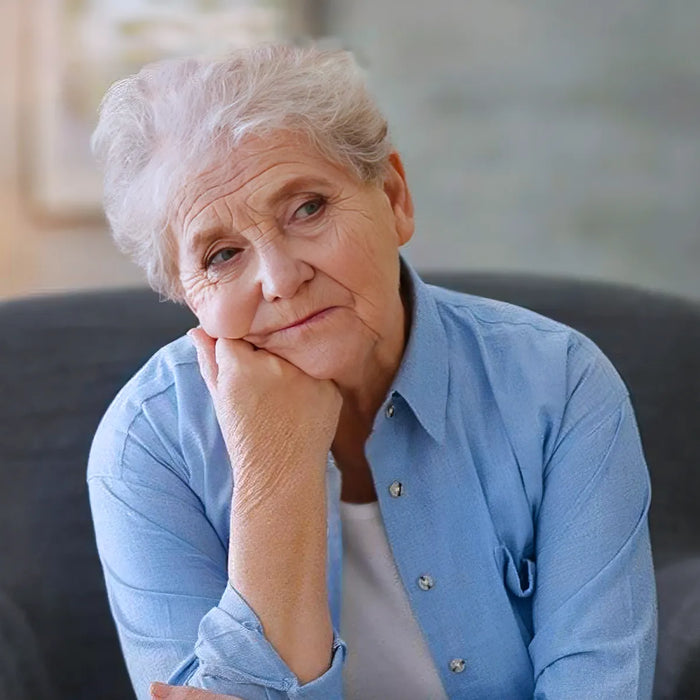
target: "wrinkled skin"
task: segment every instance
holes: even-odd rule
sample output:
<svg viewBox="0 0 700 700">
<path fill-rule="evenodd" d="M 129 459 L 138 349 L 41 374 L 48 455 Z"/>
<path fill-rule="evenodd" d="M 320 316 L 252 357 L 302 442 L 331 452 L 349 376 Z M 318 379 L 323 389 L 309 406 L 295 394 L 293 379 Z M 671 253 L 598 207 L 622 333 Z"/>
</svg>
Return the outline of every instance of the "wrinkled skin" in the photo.
<svg viewBox="0 0 700 700">
<path fill-rule="evenodd" d="M 336 393 L 294 375 L 294 367 L 305 377 L 333 382 L 343 396 L 347 435 L 370 422 L 399 364 L 405 341 L 405 314 L 399 291 L 398 250 L 413 233 L 412 205 L 399 156 L 393 153 L 383 186 L 363 183 L 347 170 L 327 160 L 299 137 L 285 131 L 263 138 L 251 137 L 226 160 L 193 179 L 176 200 L 172 225 L 179 241 L 180 276 L 186 299 L 202 325 L 192 335 L 229 451 L 241 462 L 249 461 L 246 453 L 267 443 L 269 462 L 280 464 L 286 448 L 304 449 L 314 462 L 326 454 L 335 436 L 340 406 Z M 256 492 L 278 481 L 279 475 L 256 472 Z M 246 350 L 264 350 L 266 357 Z M 261 497 L 251 491 L 250 500 Z"/>
<path fill-rule="evenodd" d="M 317 465 L 325 464 L 327 453 L 336 431 L 341 405 L 340 392 L 332 381 L 312 378 L 287 361 L 269 352 L 255 350 L 253 346 L 242 340 L 212 339 L 201 328 L 189 333 L 197 349 L 201 371 L 213 399 L 217 415 L 235 472 L 237 489 L 236 510 L 240 518 L 253 511 L 271 494 L 288 485 L 290 479 L 303 478 L 301 471 L 292 471 L 288 468 L 303 454 L 305 462 Z M 246 464 L 257 464 L 256 469 L 245 469 Z"/>
<path fill-rule="evenodd" d="M 265 139 L 250 139 L 227 161 L 196 178 L 177 201 L 174 227 L 180 241 L 180 275 L 186 298 L 206 333 L 212 337 L 241 339 L 284 358 L 312 377 L 331 380 L 359 395 L 378 375 L 395 372 L 404 345 L 404 314 L 399 292 L 398 249 L 413 233 L 412 208 L 399 158 L 394 154 L 384 188 L 362 183 L 346 170 L 322 158 L 314 149 L 289 133 L 279 133 Z M 287 327 L 321 310 L 325 313 L 305 324 Z"/>
<path fill-rule="evenodd" d="M 189 333 L 197 350 L 200 369 L 211 394 L 234 472 L 229 553 L 229 580 L 258 615 L 270 643 L 303 684 L 318 677 L 329 667 L 332 636 L 326 581 L 326 458 L 331 445 L 343 475 L 343 490 L 354 484 L 353 497 L 368 500 L 376 496 L 363 449 L 372 421 L 400 363 L 406 339 L 405 312 L 399 289 L 399 249 L 413 233 L 412 205 L 399 156 L 393 153 L 382 185 L 363 183 L 348 171 L 326 160 L 304 141 L 285 131 L 264 137 L 248 139 L 227 159 L 194 178 L 175 201 L 170 224 L 177 238 L 180 278 L 187 302 L 202 325 Z"/>
</svg>

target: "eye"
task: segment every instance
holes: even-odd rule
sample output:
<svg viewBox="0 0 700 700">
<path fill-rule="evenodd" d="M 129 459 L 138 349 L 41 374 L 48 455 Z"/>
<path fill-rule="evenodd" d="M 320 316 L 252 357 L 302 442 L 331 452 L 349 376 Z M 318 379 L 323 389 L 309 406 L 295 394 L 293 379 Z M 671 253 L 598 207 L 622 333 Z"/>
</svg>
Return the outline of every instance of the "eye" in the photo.
<svg viewBox="0 0 700 700">
<path fill-rule="evenodd" d="M 211 266 L 215 266 L 226 262 L 230 260 L 235 257 L 239 250 L 234 248 L 225 248 L 220 250 L 210 257 L 207 261 L 207 267 Z"/>
<path fill-rule="evenodd" d="M 310 218 L 319 212 L 324 206 L 326 201 L 325 198 L 317 197 L 310 200 L 301 205 L 294 213 L 293 217 L 296 219 L 306 219 Z"/>
</svg>

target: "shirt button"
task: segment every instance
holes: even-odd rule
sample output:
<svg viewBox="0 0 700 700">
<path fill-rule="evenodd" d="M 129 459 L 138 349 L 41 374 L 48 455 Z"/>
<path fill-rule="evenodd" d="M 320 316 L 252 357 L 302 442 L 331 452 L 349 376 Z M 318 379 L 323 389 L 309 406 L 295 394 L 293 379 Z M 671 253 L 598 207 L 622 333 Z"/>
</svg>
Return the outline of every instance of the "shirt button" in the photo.
<svg viewBox="0 0 700 700">
<path fill-rule="evenodd" d="M 391 418 L 394 416 L 395 412 L 395 408 L 393 403 L 389 403 L 387 406 L 386 410 L 386 414 L 387 418 Z"/>
<path fill-rule="evenodd" d="M 464 671 L 466 666 L 465 660 L 461 658 L 455 658 L 450 661 L 449 666 L 451 672 L 456 673 L 460 673 Z"/>
<path fill-rule="evenodd" d="M 434 580 L 432 576 L 426 574 L 420 576 L 417 581 L 419 588 L 424 591 L 428 591 L 434 587 Z"/>
<path fill-rule="evenodd" d="M 388 489 L 390 494 L 392 498 L 397 498 L 403 495 L 403 484 L 399 481 L 395 480 L 389 485 Z"/>
</svg>

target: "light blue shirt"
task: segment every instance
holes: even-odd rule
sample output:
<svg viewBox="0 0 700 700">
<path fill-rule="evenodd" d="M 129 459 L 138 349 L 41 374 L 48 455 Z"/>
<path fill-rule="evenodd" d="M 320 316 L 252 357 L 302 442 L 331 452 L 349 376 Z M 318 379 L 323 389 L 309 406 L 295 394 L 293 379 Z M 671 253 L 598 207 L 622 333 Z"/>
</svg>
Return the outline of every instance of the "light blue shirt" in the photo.
<svg viewBox="0 0 700 700">
<path fill-rule="evenodd" d="M 515 306 L 427 286 L 407 267 L 413 293 L 412 328 L 402 363 L 366 446 L 387 535 L 412 608 L 449 698 L 552 698 L 651 698 L 656 638 L 655 588 L 648 532 L 649 481 L 629 396 L 615 369 L 591 341 L 568 327 Z M 170 680 L 252 700 L 263 698 L 341 699 L 345 647 L 339 636 L 342 547 L 339 516 L 340 474 L 329 458 L 328 589 L 335 636 L 331 667 L 321 678 L 302 686 L 265 638 L 257 616 L 227 582 L 227 551 L 232 484 L 229 460 L 192 345 L 186 336 L 161 349 L 122 390 L 104 416 L 94 441 L 89 462 L 89 489 L 97 539 L 111 605 L 128 668 L 139 700 L 146 700 L 151 680 Z"/>
</svg>

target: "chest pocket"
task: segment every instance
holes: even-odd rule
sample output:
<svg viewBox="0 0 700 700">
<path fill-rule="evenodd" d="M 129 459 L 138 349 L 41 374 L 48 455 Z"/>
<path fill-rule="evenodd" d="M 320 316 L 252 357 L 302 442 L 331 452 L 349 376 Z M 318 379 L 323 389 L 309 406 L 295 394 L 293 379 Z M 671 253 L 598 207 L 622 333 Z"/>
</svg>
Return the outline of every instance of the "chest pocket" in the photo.
<svg viewBox="0 0 700 700">
<path fill-rule="evenodd" d="M 534 635 L 532 606 L 532 596 L 534 592 L 536 583 L 536 564 L 534 560 L 526 557 L 516 560 L 508 548 L 504 545 L 498 545 L 494 550 L 497 565 L 502 573 L 504 587 L 507 592 L 524 644 L 529 645 Z"/>
<path fill-rule="evenodd" d="M 523 558 L 516 561 L 508 548 L 504 545 L 500 545 L 495 548 L 495 556 L 500 571 L 502 571 L 504 583 L 509 593 L 518 598 L 527 598 L 533 595 L 535 585 L 536 564 L 531 558 Z"/>
</svg>

